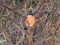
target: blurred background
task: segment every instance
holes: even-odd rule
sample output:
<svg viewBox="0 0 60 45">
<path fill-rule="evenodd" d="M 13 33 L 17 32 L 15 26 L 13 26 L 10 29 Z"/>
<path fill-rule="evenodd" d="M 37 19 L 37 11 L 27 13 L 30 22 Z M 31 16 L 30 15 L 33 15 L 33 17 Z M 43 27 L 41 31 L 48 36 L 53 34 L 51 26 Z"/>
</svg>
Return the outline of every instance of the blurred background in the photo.
<svg viewBox="0 0 60 45">
<path fill-rule="evenodd" d="M 60 45 L 60 0 L 0 0 L 0 45 Z M 26 27 L 25 22 L 26 17 L 30 14 L 33 14 L 34 18 L 35 16 L 36 21 L 35 25 L 32 27 L 28 27 L 28 29 L 27 30 L 23 29 Z"/>
</svg>

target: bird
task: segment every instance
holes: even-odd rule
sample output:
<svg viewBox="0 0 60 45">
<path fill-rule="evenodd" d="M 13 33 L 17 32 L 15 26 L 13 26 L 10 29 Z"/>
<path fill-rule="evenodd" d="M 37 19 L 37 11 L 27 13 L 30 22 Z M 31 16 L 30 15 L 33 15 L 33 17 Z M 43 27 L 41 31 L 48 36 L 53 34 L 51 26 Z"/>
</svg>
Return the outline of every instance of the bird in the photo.
<svg viewBox="0 0 60 45">
<path fill-rule="evenodd" d="M 33 27 L 36 21 L 35 18 L 36 17 L 32 15 L 28 15 L 25 21 L 26 26 L 25 29 L 27 29 L 29 27 Z"/>
</svg>

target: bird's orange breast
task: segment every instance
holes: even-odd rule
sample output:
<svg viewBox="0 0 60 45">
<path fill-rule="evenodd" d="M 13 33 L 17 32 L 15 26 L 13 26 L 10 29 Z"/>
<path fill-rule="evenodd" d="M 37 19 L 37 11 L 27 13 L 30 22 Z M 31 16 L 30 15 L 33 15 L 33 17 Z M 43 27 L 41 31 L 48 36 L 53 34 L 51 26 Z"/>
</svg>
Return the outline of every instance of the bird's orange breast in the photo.
<svg viewBox="0 0 60 45">
<path fill-rule="evenodd" d="M 31 26 L 33 26 L 35 23 L 35 17 L 31 15 L 28 15 L 26 21 L 25 20 L 26 25 Z"/>
</svg>

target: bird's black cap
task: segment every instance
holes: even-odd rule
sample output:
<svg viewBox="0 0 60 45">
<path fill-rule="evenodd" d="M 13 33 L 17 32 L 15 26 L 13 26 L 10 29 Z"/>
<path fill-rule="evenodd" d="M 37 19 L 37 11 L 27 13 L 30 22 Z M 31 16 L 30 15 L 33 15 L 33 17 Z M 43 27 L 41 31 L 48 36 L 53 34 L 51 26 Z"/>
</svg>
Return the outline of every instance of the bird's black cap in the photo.
<svg viewBox="0 0 60 45">
<path fill-rule="evenodd" d="M 30 9 L 29 14 L 29 15 L 33 15 L 32 11 Z"/>
</svg>

